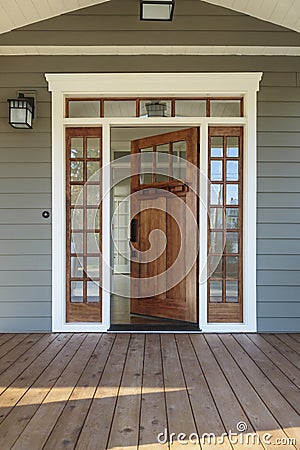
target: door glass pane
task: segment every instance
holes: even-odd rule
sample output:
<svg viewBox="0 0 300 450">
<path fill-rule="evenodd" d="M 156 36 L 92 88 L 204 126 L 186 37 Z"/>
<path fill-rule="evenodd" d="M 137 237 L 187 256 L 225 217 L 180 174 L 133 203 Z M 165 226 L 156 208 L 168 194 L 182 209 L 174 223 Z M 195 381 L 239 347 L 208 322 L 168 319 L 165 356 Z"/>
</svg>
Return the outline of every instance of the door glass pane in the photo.
<svg viewBox="0 0 300 450">
<path fill-rule="evenodd" d="M 70 157 L 73 158 L 83 158 L 83 138 L 77 138 L 73 137 L 72 139 L 71 137 L 71 152 Z"/>
<path fill-rule="evenodd" d="M 222 232 L 214 231 L 210 233 L 210 242 L 209 253 L 213 253 L 213 254 L 217 253 L 218 254 L 222 254 L 223 252 L 223 234 Z"/>
<path fill-rule="evenodd" d="M 79 118 L 92 117 L 100 117 L 100 101 L 98 100 L 80 101 L 82 100 L 76 101 L 78 100 L 74 101 L 69 101 L 69 117 L 72 118 L 81 117 Z"/>
<path fill-rule="evenodd" d="M 71 277 L 74 278 L 83 278 L 83 272 L 82 263 L 83 261 L 77 257 L 71 257 Z"/>
<path fill-rule="evenodd" d="M 111 101 L 105 100 L 104 103 L 104 117 L 136 117 L 136 102 L 134 101 L 121 100 Z"/>
<path fill-rule="evenodd" d="M 71 161 L 71 167 L 70 165 L 71 173 L 71 181 L 83 181 L 84 169 L 84 163 L 80 161 Z"/>
<path fill-rule="evenodd" d="M 83 185 L 71 185 L 71 205 L 82 205 L 83 203 Z"/>
<path fill-rule="evenodd" d="M 209 285 L 210 283 L 209 301 L 213 303 L 221 303 L 222 301 L 222 281 L 210 281 Z"/>
<path fill-rule="evenodd" d="M 223 275 L 222 266 L 223 268 L 222 261 L 222 257 L 220 256 L 211 256 L 209 257 L 210 265 L 209 274 L 213 279 L 215 278 L 222 279 Z"/>
<path fill-rule="evenodd" d="M 73 233 L 71 234 L 70 251 L 72 253 L 83 253 L 83 233 Z"/>
<path fill-rule="evenodd" d="M 222 229 L 223 227 L 223 215 L 224 217 L 223 209 L 221 208 L 210 208 L 210 227 L 213 229 Z"/>
<path fill-rule="evenodd" d="M 88 277 L 93 278 L 99 278 L 99 266 L 100 262 L 99 258 L 95 257 L 87 257 L 87 273 Z"/>
<path fill-rule="evenodd" d="M 215 136 L 211 137 L 211 157 L 223 157 L 223 137 L 220 137 Z"/>
<path fill-rule="evenodd" d="M 169 179 L 169 165 L 170 161 L 169 154 L 169 144 L 163 144 L 165 145 L 160 145 L 156 147 L 156 182 L 161 182 L 170 180 Z"/>
<path fill-rule="evenodd" d="M 150 99 L 148 100 L 144 100 L 140 101 L 140 117 L 144 118 L 149 117 L 171 117 L 171 101 L 167 100 L 160 100 Z"/>
<path fill-rule="evenodd" d="M 223 177 L 223 165 L 222 161 L 216 160 L 212 160 L 211 163 L 211 172 L 210 177 L 211 181 L 222 181 Z"/>
<path fill-rule="evenodd" d="M 226 165 L 226 180 L 229 181 L 238 181 L 239 177 L 239 162 L 237 161 L 227 160 Z"/>
<path fill-rule="evenodd" d="M 187 180 L 186 179 L 186 141 L 179 141 L 173 143 L 172 151 L 173 153 L 173 178 L 183 181 Z"/>
<path fill-rule="evenodd" d="M 71 281 L 70 285 L 71 289 L 71 302 L 74 303 L 83 303 L 83 281 Z"/>
<path fill-rule="evenodd" d="M 87 228 L 90 229 L 98 229 L 100 228 L 100 224 L 99 209 L 93 208 L 86 210 L 87 220 Z"/>
<path fill-rule="evenodd" d="M 101 196 L 100 190 L 98 185 L 88 185 L 86 186 L 87 196 L 87 200 L 86 198 L 87 205 L 99 205 L 100 203 L 100 194 Z"/>
<path fill-rule="evenodd" d="M 71 228 L 74 229 L 83 229 L 83 209 L 80 209 L 76 208 L 72 210 L 71 217 Z"/>
<path fill-rule="evenodd" d="M 238 281 L 226 281 L 226 302 L 229 303 L 238 303 Z"/>
<path fill-rule="evenodd" d="M 87 284 L 87 302 L 90 303 L 98 303 L 99 301 L 99 288 L 98 284 L 91 281 L 88 281 Z"/>
<path fill-rule="evenodd" d="M 90 137 L 91 138 L 87 138 L 87 158 L 99 158 L 100 156 L 100 138 Z"/>
<path fill-rule="evenodd" d="M 92 180 L 90 181 L 98 181 L 100 178 L 100 163 L 92 161 L 90 161 L 86 163 L 87 165 L 87 177 L 88 181 L 92 176 Z"/>
<path fill-rule="evenodd" d="M 239 240 L 238 242 L 239 237 L 239 233 L 233 232 L 227 232 L 226 235 L 226 253 L 238 253 L 239 251 Z"/>
<path fill-rule="evenodd" d="M 210 201 L 211 205 L 218 205 L 222 206 L 223 204 L 223 185 L 221 184 L 212 184 L 211 187 Z"/>
<path fill-rule="evenodd" d="M 206 115 L 206 101 L 204 100 L 176 100 L 175 103 L 175 113 L 176 117 L 205 117 Z"/>
<path fill-rule="evenodd" d="M 239 157 L 239 137 L 227 137 L 226 142 L 226 151 L 227 157 Z"/>
<path fill-rule="evenodd" d="M 231 185 L 226 185 L 226 204 L 229 205 L 237 205 L 238 203 L 239 198 L 238 197 L 238 184 L 229 184 Z"/>
<path fill-rule="evenodd" d="M 97 233 L 87 233 L 87 253 L 99 253 L 99 244 L 98 246 L 99 240 L 99 234 Z"/>
<path fill-rule="evenodd" d="M 154 181 L 153 172 L 153 161 L 154 155 L 152 146 L 148 148 L 145 148 L 140 150 L 140 183 L 142 184 L 146 184 L 151 183 Z"/>
<path fill-rule="evenodd" d="M 231 257 L 226 257 L 226 277 L 229 278 L 233 278 L 237 279 L 239 276 L 239 260 L 238 256 L 233 256 Z"/>
<path fill-rule="evenodd" d="M 211 100 L 210 103 L 210 113 L 211 117 L 240 117 L 241 113 L 240 102 L 240 100 Z"/>
<path fill-rule="evenodd" d="M 235 229 L 239 228 L 239 212 L 238 208 L 226 208 L 226 228 L 229 229 Z"/>
</svg>

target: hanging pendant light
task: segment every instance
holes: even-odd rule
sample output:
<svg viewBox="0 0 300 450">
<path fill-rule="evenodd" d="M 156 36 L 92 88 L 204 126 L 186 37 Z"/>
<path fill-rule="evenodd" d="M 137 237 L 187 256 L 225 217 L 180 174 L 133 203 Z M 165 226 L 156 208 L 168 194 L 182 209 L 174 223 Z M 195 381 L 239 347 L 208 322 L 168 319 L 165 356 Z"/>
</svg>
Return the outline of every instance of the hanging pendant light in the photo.
<svg viewBox="0 0 300 450">
<path fill-rule="evenodd" d="M 165 102 L 154 101 L 152 102 L 146 103 L 145 105 L 147 112 L 148 117 L 166 117 L 165 113 L 167 106 Z"/>
</svg>

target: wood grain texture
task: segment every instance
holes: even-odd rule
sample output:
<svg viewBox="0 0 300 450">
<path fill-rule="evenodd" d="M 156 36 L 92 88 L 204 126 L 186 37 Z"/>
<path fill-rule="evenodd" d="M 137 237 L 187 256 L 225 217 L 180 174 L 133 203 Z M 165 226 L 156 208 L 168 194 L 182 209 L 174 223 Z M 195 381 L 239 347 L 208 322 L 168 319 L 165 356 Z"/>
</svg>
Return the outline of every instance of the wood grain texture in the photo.
<svg viewBox="0 0 300 450">
<path fill-rule="evenodd" d="M 141 252 L 136 260 L 131 260 L 131 313 L 179 320 L 196 323 L 198 319 L 197 258 L 197 240 L 198 202 L 197 198 L 198 186 L 197 170 L 198 166 L 198 131 L 196 127 L 184 130 L 153 136 L 132 141 L 131 152 L 134 157 L 132 173 L 140 173 L 139 160 L 142 154 L 141 149 L 152 148 L 156 156 L 158 146 L 167 145 L 171 156 L 173 144 L 180 142 L 185 144 L 186 152 L 186 171 L 184 179 L 176 180 L 169 177 L 169 181 L 155 182 L 156 168 L 153 162 L 152 183 L 142 183 L 139 176 L 135 175 L 131 176 L 131 193 L 135 195 L 131 199 L 131 216 L 137 220 L 138 227 L 137 240 L 131 243 L 133 252 Z M 195 260 L 189 262 L 189 256 L 196 248 L 196 255 Z M 150 246 L 151 231 L 156 232 L 156 236 Z M 150 252 L 147 257 L 147 262 L 143 262 L 146 252 Z"/>
<path fill-rule="evenodd" d="M 236 440 L 231 445 L 227 438 L 222 440 L 222 434 L 230 431 L 235 432 L 237 423 L 243 420 L 248 426 L 247 433 L 256 432 L 259 436 L 267 432 L 272 434 L 272 448 L 282 448 L 275 444 L 275 438 L 299 439 L 299 387 L 300 371 L 261 336 L 256 334 L 247 335 L 155 334 L 43 334 L 35 344 L 37 356 L 22 372 L 22 354 L 16 353 L 10 369 L 10 378 L 0 374 L 0 381 L 3 391 L 0 395 L 0 446 L 4 449 L 49 449 L 103 450 L 110 448 L 181 449 L 183 444 L 179 442 L 179 434 L 184 432 L 186 440 L 192 432 L 194 443 L 185 446 L 206 450 L 215 449 L 242 450 L 246 447 Z M 201 436 L 205 433 L 214 433 L 219 443 L 209 442 Z M 15 336 L 2 334 L 0 338 L 0 349 Z M 261 450 L 266 447 L 250 441 L 246 446 L 249 450 Z M 166 432 L 167 442 L 162 445 L 158 443 L 158 434 Z M 300 334 L 288 336 L 294 341 L 300 343 Z M 298 445 L 284 445 L 284 447 L 295 450 Z M 202 439 L 199 446 L 196 440 L 197 435 Z"/>
</svg>

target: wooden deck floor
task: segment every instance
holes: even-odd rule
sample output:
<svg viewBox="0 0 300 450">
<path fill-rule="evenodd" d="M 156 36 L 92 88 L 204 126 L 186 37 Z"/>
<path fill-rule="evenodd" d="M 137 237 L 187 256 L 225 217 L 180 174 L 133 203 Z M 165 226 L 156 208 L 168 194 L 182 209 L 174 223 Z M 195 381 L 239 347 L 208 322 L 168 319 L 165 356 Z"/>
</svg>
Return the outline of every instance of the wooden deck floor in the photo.
<svg viewBox="0 0 300 450">
<path fill-rule="evenodd" d="M 300 335 L 280 334 L 276 335 L 240 334 L 233 335 L 169 334 L 2 334 L 0 340 L 0 449 L 52 450 L 63 449 L 166 449 L 171 448 L 234 449 L 300 449 Z M 171 433 L 175 433 L 167 443 L 159 443 L 156 437 L 166 429 Z M 241 432 L 243 426 L 248 429 L 238 437 L 234 435 L 221 439 L 222 433 L 237 432 L 237 423 Z M 213 437 L 204 439 L 203 433 L 215 433 Z M 261 438 L 260 444 L 257 436 L 249 437 L 254 431 Z M 159 439 L 164 442 L 164 434 Z M 201 438 L 197 445 L 197 437 Z"/>
</svg>

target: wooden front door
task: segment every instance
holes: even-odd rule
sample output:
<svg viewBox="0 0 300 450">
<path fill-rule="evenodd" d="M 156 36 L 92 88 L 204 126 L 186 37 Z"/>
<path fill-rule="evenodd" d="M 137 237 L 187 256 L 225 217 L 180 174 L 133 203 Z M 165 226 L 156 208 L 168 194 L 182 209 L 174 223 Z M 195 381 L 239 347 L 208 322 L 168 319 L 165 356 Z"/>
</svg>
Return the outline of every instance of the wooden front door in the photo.
<svg viewBox="0 0 300 450">
<path fill-rule="evenodd" d="M 198 128 L 192 128 L 184 130 L 149 137 L 132 141 L 131 146 L 132 161 L 131 190 L 131 313 L 172 319 L 195 323 L 198 323 L 198 296 L 197 275 L 198 231 L 197 227 L 198 213 Z"/>
<path fill-rule="evenodd" d="M 101 260 L 102 226 L 101 215 L 101 181 L 100 170 L 102 166 L 101 160 L 102 148 L 102 128 L 81 127 L 83 128 L 66 128 L 66 262 L 66 322 L 101 322 L 102 315 Z"/>
</svg>

